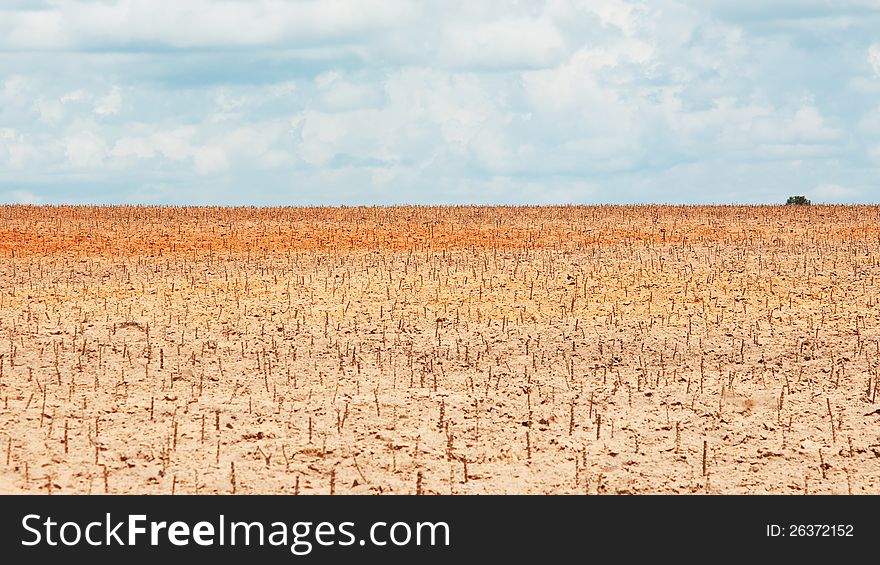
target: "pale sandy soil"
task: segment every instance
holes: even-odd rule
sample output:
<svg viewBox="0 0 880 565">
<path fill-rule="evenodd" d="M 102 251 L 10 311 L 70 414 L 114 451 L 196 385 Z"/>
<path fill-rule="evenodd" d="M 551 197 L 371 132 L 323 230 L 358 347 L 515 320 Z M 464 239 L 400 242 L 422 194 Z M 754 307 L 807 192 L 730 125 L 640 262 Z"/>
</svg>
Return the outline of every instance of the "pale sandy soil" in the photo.
<svg viewBox="0 0 880 565">
<path fill-rule="evenodd" d="M 16 494 L 20 491 L 9 481 L 0 477 L 0 494 Z"/>
<path fill-rule="evenodd" d="M 805 208 L 584 208 L 200 209 L 0 207 L 0 491 L 147 493 L 441 493 L 880 493 L 880 408 L 876 393 L 880 360 L 880 207 L 815 207 Z"/>
</svg>

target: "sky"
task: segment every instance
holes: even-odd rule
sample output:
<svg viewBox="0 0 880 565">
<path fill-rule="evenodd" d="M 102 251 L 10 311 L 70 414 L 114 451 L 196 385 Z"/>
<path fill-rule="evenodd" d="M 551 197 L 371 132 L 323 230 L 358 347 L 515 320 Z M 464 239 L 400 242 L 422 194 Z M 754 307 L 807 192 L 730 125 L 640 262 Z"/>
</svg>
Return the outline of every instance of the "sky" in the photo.
<svg viewBox="0 0 880 565">
<path fill-rule="evenodd" d="M 246 0 L 0 0 L 0 203 L 224 205 L 777 203 L 796 193 L 826 203 L 880 203 L 880 0 L 521 1 L 477 0 Z"/>
</svg>

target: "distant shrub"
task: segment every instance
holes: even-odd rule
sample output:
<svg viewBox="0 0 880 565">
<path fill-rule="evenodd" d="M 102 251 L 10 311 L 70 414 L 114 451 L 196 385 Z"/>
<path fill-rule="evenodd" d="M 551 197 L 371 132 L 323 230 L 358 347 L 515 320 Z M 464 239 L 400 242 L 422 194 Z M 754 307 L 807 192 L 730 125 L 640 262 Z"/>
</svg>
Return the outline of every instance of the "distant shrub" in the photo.
<svg viewBox="0 0 880 565">
<path fill-rule="evenodd" d="M 810 205 L 811 201 L 802 195 L 797 195 L 795 196 L 791 196 L 786 200 L 786 205 L 794 205 L 799 206 Z"/>
</svg>

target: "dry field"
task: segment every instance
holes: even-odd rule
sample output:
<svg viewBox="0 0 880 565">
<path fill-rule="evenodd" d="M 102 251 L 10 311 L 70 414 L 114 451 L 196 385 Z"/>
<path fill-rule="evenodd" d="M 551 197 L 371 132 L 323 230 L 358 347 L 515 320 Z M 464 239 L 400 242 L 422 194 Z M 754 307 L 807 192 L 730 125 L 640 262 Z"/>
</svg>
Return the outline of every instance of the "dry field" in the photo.
<svg viewBox="0 0 880 565">
<path fill-rule="evenodd" d="M 877 393 L 880 362 L 880 207 L 502 207 L 285 209 L 32 207 L 0 207 L 0 490 L 48 493 L 754 493 L 880 493 L 880 406 Z"/>
</svg>

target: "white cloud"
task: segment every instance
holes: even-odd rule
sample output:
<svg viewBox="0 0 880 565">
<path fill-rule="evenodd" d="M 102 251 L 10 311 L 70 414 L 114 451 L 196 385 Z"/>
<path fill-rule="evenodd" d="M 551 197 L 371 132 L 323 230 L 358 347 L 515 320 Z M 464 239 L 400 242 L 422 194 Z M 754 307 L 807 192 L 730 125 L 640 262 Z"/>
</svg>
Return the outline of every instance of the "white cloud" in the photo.
<svg viewBox="0 0 880 565">
<path fill-rule="evenodd" d="M 0 198 L 0 202 L 18 204 L 35 205 L 43 203 L 43 199 L 32 192 L 24 190 L 13 190 L 4 192 Z"/>
<path fill-rule="evenodd" d="M 112 158 L 126 162 L 162 157 L 174 161 L 191 161 L 195 172 L 201 176 L 226 171 L 230 166 L 226 150 L 220 144 L 207 141 L 200 141 L 198 128 L 191 127 L 180 127 L 175 129 L 147 131 L 141 136 L 126 136 L 118 139 L 107 154 Z M 249 137 L 244 143 L 251 143 L 255 140 Z M 149 130 L 151 128 L 143 127 L 141 129 Z M 240 149 L 247 150 L 247 145 Z"/>
<path fill-rule="evenodd" d="M 26 101 L 30 95 L 32 90 L 31 81 L 25 77 L 20 75 L 12 75 L 3 82 L 3 87 L 0 91 L 0 100 L 5 104 L 21 103 Z"/>
<path fill-rule="evenodd" d="M 283 137 L 289 133 L 289 128 L 282 123 L 270 122 L 243 126 L 227 132 L 218 138 L 214 138 L 213 143 L 221 147 L 228 160 L 243 160 L 247 162 L 256 162 L 262 167 L 274 167 L 290 163 L 292 155 L 278 149 L 277 148 Z"/>
<path fill-rule="evenodd" d="M 765 142 L 790 143 L 819 143 L 835 141 L 842 133 L 828 126 L 825 119 L 814 105 L 806 104 L 796 109 L 793 113 L 786 115 L 765 115 L 761 120 L 756 122 L 752 133 L 754 139 Z"/>
<path fill-rule="evenodd" d="M 42 121 L 49 124 L 54 124 L 61 120 L 64 114 L 62 103 L 58 101 L 45 99 L 41 97 L 34 102 L 33 109 L 39 114 Z"/>
<path fill-rule="evenodd" d="M 42 9 L 30 10 L 0 11 L 0 34 L 3 38 L 0 42 L 6 48 L 32 48 L 53 49 L 62 48 L 71 43 L 64 16 L 58 9 Z"/>
<path fill-rule="evenodd" d="M 868 62 L 871 66 L 874 72 L 875 76 L 880 77 L 880 43 L 876 43 L 871 45 L 869 49 L 867 58 Z"/>
<path fill-rule="evenodd" d="M 69 162 L 73 167 L 80 168 L 88 168 L 100 166 L 107 152 L 107 146 L 103 138 L 91 131 L 84 131 L 67 136 L 63 141 L 66 156 Z"/>
<path fill-rule="evenodd" d="M 498 160 L 505 150 L 498 145 L 507 119 L 501 104 L 494 100 L 484 84 L 476 76 L 429 69 L 406 69 L 387 76 L 384 82 L 383 105 L 378 108 L 365 108 L 339 112 L 320 109 L 303 111 L 292 121 L 299 141 L 297 154 L 311 166 L 327 166 L 334 158 L 353 159 L 365 162 L 379 161 L 389 164 L 404 162 L 430 161 L 438 158 L 475 159 L 482 161 L 489 157 Z M 324 82 L 330 89 L 335 82 Z"/>
<path fill-rule="evenodd" d="M 545 19 L 532 19 L 520 18 L 453 25 L 446 32 L 445 41 L 448 47 L 442 51 L 441 58 L 450 63 L 471 67 L 483 67 L 494 68 L 498 67 L 525 68 L 543 67 L 559 62 L 565 54 L 566 40 L 553 23 Z"/>
<path fill-rule="evenodd" d="M 26 139 L 22 133 L 12 128 L 0 128 L 0 162 L 6 170 L 20 170 L 38 161 L 39 159 L 39 152 L 32 142 Z"/>
<path fill-rule="evenodd" d="M 382 99 L 382 87 L 371 81 L 362 81 L 352 80 L 337 71 L 329 71 L 316 77 L 315 83 L 320 92 L 319 106 L 323 110 L 335 112 L 378 106 Z"/>
<path fill-rule="evenodd" d="M 242 107 L 246 101 L 244 97 L 232 97 L 226 92 L 220 92 L 216 98 L 216 103 L 220 110 L 224 112 L 232 112 Z"/>
<path fill-rule="evenodd" d="M 110 153 L 111 156 L 120 158 L 133 157 L 139 159 L 146 159 L 154 157 L 156 153 L 154 146 L 149 139 L 137 137 L 123 137 L 116 141 Z"/>
<path fill-rule="evenodd" d="M 42 9 L 28 10 L 0 9 L 0 46 L 8 49 L 37 50 L 55 50 L 83 48 L 124 48 L 131 45 L 155 44 L 178 48 L 191 48 L 274 45 L 284 41 L 317 41 L 372 32 L 405 22 L 414 10 L 414 3 L 400 0 L 330 0 L 295 2 L 280 2 L 276 0 L 232 0 L 221 2 L 209 0 L 136 0 L 97 2 L 86 0 L 59 0 Z"/>
<path fill-rule="evenodd" d="M 208 146 L 206 147 L 198 147 L 193 150 L 193 154 L 195 165 L 195 170 L 200 174 L 205 175 L 224 171 L 228 169 L 229 165 L 225 152 L 221 148 L 217 147 Z"/>
<path fill-rule="evenodd" d="M 130 204 L 155 204 L 160 205 L 174 197 L 177 188 L 166 183 L 156 183 L 150 182 L 136 188 L 126 197 L 126 202 Z"/>
<path fill-rule="evenodd" d="M 225 201 L 234 196 L 269 202 L 388 202 L 403 194 L 414 201 L 644 201 L 667 198 L 775 201 L 779 194 L 816 190 L 816 198 L 868 198 L 871 184 L 880 172 L 880 108 L 880 49 L 875 30 L 880 24 L 876 2 L 783 1 L 779 3 L 697 1 L 563 0 L 340 0 L 285 2 L 278 0 L 55 0 L 38 4 L 0 2 L 0 49 L 14 52 L 0 62 L 0 195 L 27 182 L 48 187 L 61 200 L 76 177 L 88 177 L 96 195 L 136 179 L 130 194 L 149 201 Z"/>
<path fill-rule="evenodd" d="M 108 94 L 98 99 L 94 107 L 94 113 L 100 116 L 105 117 L 112 116 L 118 114 L 122 106 L 122 97 L 121 90 L 118 86 L 114 86 Z"/>
<path fill-rule="evenodd" d="M 82 102 L 87 100 L 91 97 L 84 89 L 78 89 L 73 91 L 68 92 L 61 96 L 60 101 L 62 104 L 73 103 L 77 103 Z"/>
<path fill-rule="evenodd" d="M 833 184 L 821 184 L 808 193 L 809 197 L 817 202 L 830 203 L 851 203 L 858 200 L 862 193 L 860 189 Z"/>
</svg>

